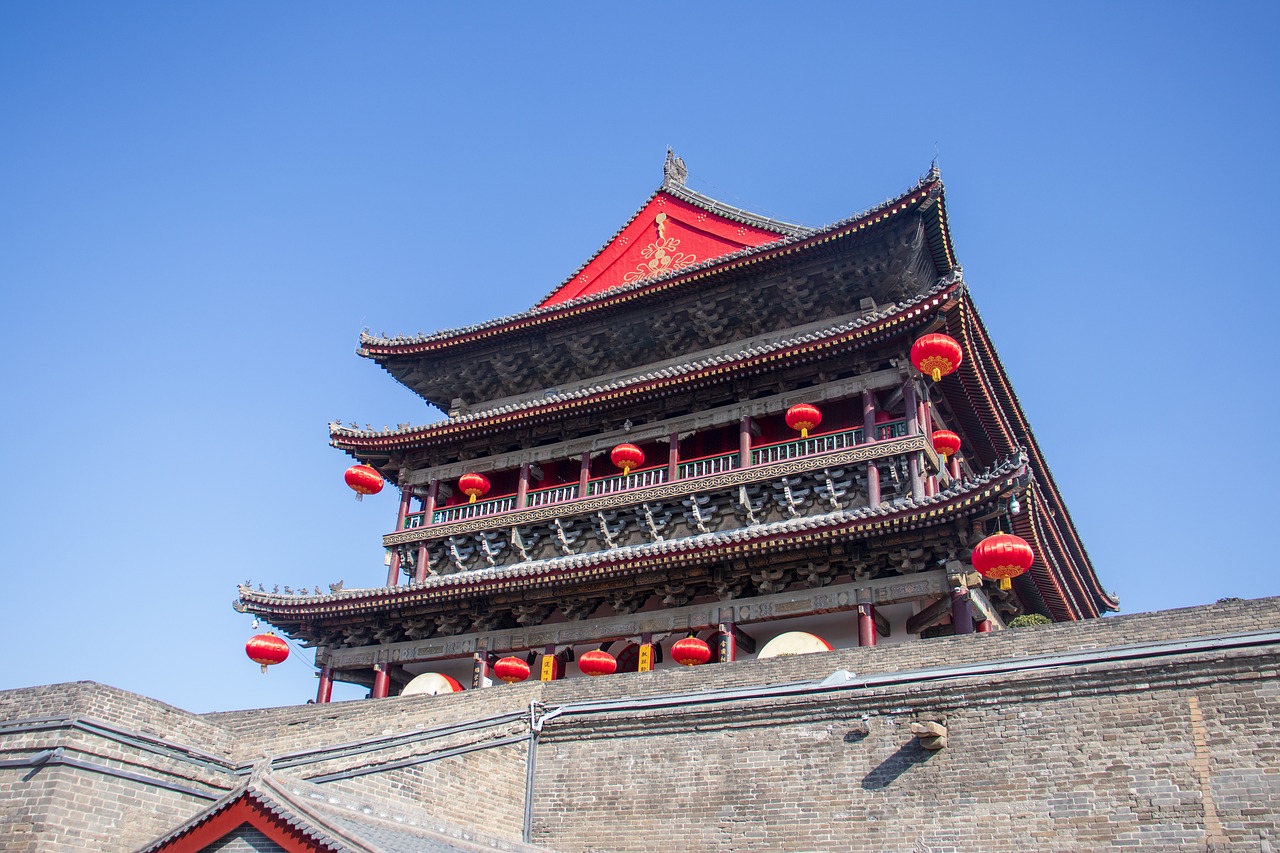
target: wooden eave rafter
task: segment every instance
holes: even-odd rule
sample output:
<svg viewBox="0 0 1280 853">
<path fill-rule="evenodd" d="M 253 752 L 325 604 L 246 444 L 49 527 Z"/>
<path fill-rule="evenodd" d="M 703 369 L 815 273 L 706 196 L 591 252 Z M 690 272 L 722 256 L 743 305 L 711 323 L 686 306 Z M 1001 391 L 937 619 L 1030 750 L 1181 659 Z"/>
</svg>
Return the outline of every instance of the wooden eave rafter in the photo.
<svg viewBox="0 0 1280 853">
<path fill-rule="evenodd" d="M 341 591 L 329 595 L 288 597 L 241 587 L 238 609 L 259 616 L 291 636 L 298 635 L 284 626 L 328 618 L 354 617 L 435 602 L 457 601 L 500 592 L 550 586 L 587 579 L 602 580 L 641 572 L 811 547 L 861 537 L 878 537 L 902 531 L 933 527 L 970 515 L 1018 487 L 1025 476 L 1025 462 L 1011 458 L 987 476 L 921 501 L 880 512 L 865 509 L 852 517 L 824 522 L 820 519 L 800 520 L 798 529 L 756 534 L 749 528 L 740 529 L 737 539 L 715 534 L 639 548 L 653 552 L 636 555 L 636 546 L 613 553 L 604 551 L 582 556 L 596 559 L 584 566 L 555 567 L 567 558 L 542 561 L 549 565 L 529 567 L 519 563 L 498 569 L 469 571 L 429 578 L 425 584 Z"/>
<path fill-rule="evenodd" d="M 957 373 L 959 380 L 945 379 L 939 388 L 949 399 L 970 452 L 976 451 L 980 462 L 988 464 L 1021 448 L 1027 453 L 1040 498 L 1032 502 L 1037 521 L 1043 525 L 1043 547 L 1055 550 L 1061 563 L 1052 574 L 1053 590 L 1037 585 L 1056 618 L 1080 618 L 1098 616 L 1102 610 L 1118 610 L 1118 602 L 1102 588 L 1029 425 L 970 295 L 966 290 L 947 312 L 945 332 L 960 341 L 966 356 Z"/>
<path fill-rule="evenodd" d="M 802 364 L 844 349 L 861 347 L 904 334 L 932 319 L 964 287 L 958 279 L 953 281 L 873 323 L 825 336 L 807 335 L 795 343 L 774 349 L 767 349 L 687 372 L 675 371 L 661 378 L 644 379 L 588 394 L 511 411 L 473 415 L 415 428 L 373 434 L 331 427 L 331 444 L 364 463 L 389 453 L 421 449 L 587 411 L 612 409 L 669 394 L 673 391 L 708 386 L 782 365 Z"/>
<path fill-rule="evenodd" d="M 869 211 L 833 225 L 754 248 L 747 249 L 655 278 L 472 326 L 443 331 L 413 339 L 380 339 L 363 333 L 358 353 L 379 363 L 400 358 L 447 352 L 461 359 L 469 347 L 504 336 L 544 330 L 549 325 L 573 323 L 589 314 L 636 305 L 723 273 L 806 252 L 853 236 L 918 209 L 924 214 L 934 264 L 942 276 L 956 269 L 951 238 L 946 223 L 944 196 L 941 180 L 935 169 L 916 188 Z"/>
</svg>

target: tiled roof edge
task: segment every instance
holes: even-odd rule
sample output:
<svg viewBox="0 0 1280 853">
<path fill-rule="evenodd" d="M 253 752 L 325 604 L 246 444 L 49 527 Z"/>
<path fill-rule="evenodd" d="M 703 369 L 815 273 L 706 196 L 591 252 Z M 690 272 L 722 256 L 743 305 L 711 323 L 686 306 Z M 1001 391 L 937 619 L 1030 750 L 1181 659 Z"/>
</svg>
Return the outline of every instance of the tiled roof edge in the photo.
<svg viewBox="0 0 1280 853">
<path fill-rule="evenodd" d="M 525 311 L 467 326 L 443 330 L 423 335 L 381 338 L 362 331 L 357 354 L 375 360 L 394 357 L 395 353 L 374 353 L 370 347 L 418 346 L 446 341 L 566 309 L 580 308 L 622 294 L 683 277 L 718 265 L 780 248 L 837 230 L 891 208 L 929 184 L 942 184 L 937 170 L 931 170 L 908 190 L 873 207 L 827 226 L 802 230 L 794 234 L 786 234 L 778 240 L 756 247 L 750 247 L 669 272 L 664 275 L 614 287 L 547 306 L 540 305 Z M 659 192 L 668 191 L 665 187 L 654 192 L 615 234 L 585 263 L 551 293 L 556 292 L 575 276 L 625 229 Z"/>
<path fill-rule="evenodd" d="M 655 370 L 604 385 L 594 385 L 572 391 L 476 411 L 424 425 L 374 431 L 349 428 L 333 422 L 329 424 L 331 441 L 337 446 L 347 449 L 342 439 L 375 439 L 420 436 L 448 427 L 480 422 L 486 419 L 521 411 L 529 411 L 560 403 L 589 398 L 594 395 L 626 388 L 647 382 L 676 377 L 744 358 L 749 358 L 843 334 L 863 327 L 870 326 L 917 307 L 963 281 L 959 276 L 949 276 L 936 283 L 931 289 L 910 302 L 898 302 L 890 309 L 828 326 L 823 329 L 759 346 Z"/>
<path fill-rule="evenodd" d="M 414 592 L 437 588 L 469 586 L 473 583 L 534 575 L 543 575 L 588 568 L 605 560 L 612 561 L 659 556 L 676 551 L 696 550 L 701 546 L 723 541 L 759 539 L 844 523 L 854 523 L 879 517 L 888 520 L 899 518 L 908 519 L 917 512 L 953 502 L 972 492 L 980 490 L 994 481 L 1014 473 L 1027 464 L 1027 458 L 1021 452 L 1005 459 L 981 473 L 941 491 L 936 495 L 919 499 L 908 498 L 895 507 L 862 507 L 798 519 L 788 519 L 752 527 L 696 535 L 676 540 L 667 540 L 510 565 L 428 577 L 425 581 L 411 585 Z M 256 591 L 241 585 L 238 589 L 241 604 L 257 604 L 261 606 L 298 605 L 310 606 L 380 597 L 408 587 L 377 587 L 344 589 L 326 595 L 290 596 Z"/>
</svg>

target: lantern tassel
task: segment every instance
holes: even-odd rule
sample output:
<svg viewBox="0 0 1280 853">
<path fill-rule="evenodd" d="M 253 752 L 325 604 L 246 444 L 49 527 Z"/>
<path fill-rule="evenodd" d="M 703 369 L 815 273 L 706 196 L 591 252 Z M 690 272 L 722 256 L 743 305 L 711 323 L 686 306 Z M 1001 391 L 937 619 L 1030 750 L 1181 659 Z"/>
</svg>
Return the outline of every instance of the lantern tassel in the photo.
<svg viewBox="0 0 1280 853">
<path fill-rule="evenodd" d="M 1011 579 L 1007 578 L 1001 578 L 999 582 L 999 589 L 1006 591 L 1011 589 Z"/>
<path fill-rule="evenodd" d="M 801 427 L 801 435 L 802 439 L 807 439 L 808 435 L 808 427 Z"/>
<path fill-rule="evenodd" d="M 934 382 L 940 381 L 941 377 L 941 368 L 936 367 L 932 369 L 931 375 Z"/>
<path fill-rule="evenodd" d="M 363 498 L 363 493 L 357 492 L 355 496 L 356 501 L 358 502 L 362 502 Z"/>
<path fill-rule="evenodd" d="M 478 493 L 471 493 L 469 497 L 469 503 L 474 503 L 477 501 Z"/>
<path fill-rule="evenodd" d="M 261 664 L 260 667 L 261 672 L 263 675 L 267 674 L 268 668 L 266 664 Z"/>
<path fill-rule="evenodd" d="M 624 477 L 629 475 L 630 470 L 631 466 L 628 464 L 624 464 L 623 469 L 624 473 Z"/>
</svg>

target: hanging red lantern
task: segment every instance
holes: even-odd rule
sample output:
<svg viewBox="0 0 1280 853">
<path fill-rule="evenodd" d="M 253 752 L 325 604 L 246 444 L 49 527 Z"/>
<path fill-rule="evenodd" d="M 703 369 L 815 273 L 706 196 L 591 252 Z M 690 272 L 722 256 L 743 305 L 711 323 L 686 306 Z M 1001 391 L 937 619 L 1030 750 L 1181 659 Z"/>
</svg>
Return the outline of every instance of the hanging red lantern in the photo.
<svg viewBox="0 0 1280 853">
<path fill-rule="evenodd" d="M 645 457 L 643 451 L 634 444 L 625 443 L 617 446 L 612 450 L 610 457 L 614 465 L 623 469 L 624 475 L 629 475 L 630 469 L 639 467 L 644 464 Z"/>
<path fill-rule="evenodd" d="M 475 503 L 478 497 L 482 497 L 489 492 L 491 485 L 489 480 L 480 473 L 466 473 L 459 479 L 458 484 L 460 491 L 469 496 L 469 503 Z"/>
<path fill-rule="evenodd" d="M 935 450 L 941 455 L 944 461 L 959 451 L 961 444 L 961 438 L 955 433 L 948 430 L 935 430 L 932 435 L 932 439 Z"/>
<path fill-rule="evenodd" d="M 693 666 L 707 663 L 711 656 L 711 650 L 708 644 L 695 636 L 689 636 L 678 641 L 671 647 L 671 656 L 674 661 L 684 666 Z"/>
<path fill-rule="evenodd" d="M 785 421 L 790 428 L 801 432 L 801 438 L 807 438 L 809 430 L 816 428 L 821 422 L 823 416 L 817 407 L 807 403 L 802 403 L 790 407 L 785 414 Z"/>
<path fill-rule="evenodd" d="M 529 663 L 518 657 L 510 656 L 499 659 L 494 665 L 493 670 L 495 677 L 508 684 L 523 681 L 529 677 L 531 669 Z"/>
<path fill-rule="evenodd" d="M 378 493 L 383 489 L 385 481 L 381 474 L 372 467 L 362 464 L 358 464 L 348 468 L 345 472 L 344 478 L 347 485 L 356 492 L 356 500 L 361 501 L 364 495 L 373 495 Z"/>
<path fill-rule="evenodd" d="M 1011 534 L 997 533 L 982 540 L 974 550 L 971 560 L 973 566 L 983 577 L 999 581 L 1000 589 L 1010 590 L 1012 578 L 1022 575 L 1030 568 L 1036 557 L 1030 545 L 1022 538 Z"/>
<path fill-rule="evenodd" d="M 586 652 L 579 656 L 577 662 L 580 671 L 587 676 L 596 676 L 613 674 L 617 669 L 617 661 L 610 653 L 598 649 Z"/>
<path fill-rule="evenodd" d="M 935 333 L 922 336 L 911 347 L 911 360 L 914 366 L 923 373 L 931 376 L 935 382 L 956 370 L 962 362 L 963 352 L 958 342 L 948 335 Z"/>
<path fill-rule="evenodd" d="M 270 632 L 254 636 L 247 641 L 245 648 L 246 653 L 250 660 L 260 665 L 262 673 L 266 674 L 268 666 L 281 663 L 289 657 L 289 645 L 281 638 Z"/>
</svg>

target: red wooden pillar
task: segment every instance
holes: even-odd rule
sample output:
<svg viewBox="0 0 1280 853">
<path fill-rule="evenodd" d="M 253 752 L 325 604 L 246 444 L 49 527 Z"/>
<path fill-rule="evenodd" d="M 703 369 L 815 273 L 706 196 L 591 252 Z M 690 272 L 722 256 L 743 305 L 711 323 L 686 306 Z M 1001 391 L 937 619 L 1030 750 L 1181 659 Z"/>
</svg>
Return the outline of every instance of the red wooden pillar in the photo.
<svg viewBox="0 0 1280 853">
<path fill-rule="evenodd" d="M 415 573 L 414 578 L 415 582 L 420 583 L 424 582 L 428 571 L 429 556 L 427 543 L 425 541 L 419 544 L 415 566 Z"/>
<path fill-rule="evenodd" d="M 904 386 L 904 401 L 906 418 L 907 434 L 911 436 L 918 435 L 921 428 L 915 383 L 913 378 L 907 380 Z M 919 500 L 925 496 L 925 487 L 920 465 L 920 453 L 912 452 L 908 458 L 908 468 L 913 499 Z"/>
<path fill-rule="evenodd" d="M 398 531 L 404 528 L 405 519 L 409 513 L 413 494 L 413 486 L 406 484 L 401 489 L 401 495 L 398 507 L 397 520 L 395 529 Z"/>
<path fill-rule="evenodd" d="M 953 479 L 959 480 L 961 475 L 960 462 L 957 454 L 953 454 L 949 460 L 949 467 L 950 473 Z"/>
<path fill-rule="evenodd" d="M 527 460 L 520 465 L 517 487 L 516 504 L 516 510 L 525 508 L 526 504 L 530 475 L 530 463 Z"/>
<path fill-rule="evenodd" d="M 386 584 L 387 587 L 396 586 L 399 578 L 401 562 L 401 556 L 399 548 L 392 548 L 390 561 L 388 565 L 388 574 Z"/>
<path fill-rule="evenodd" d="M 721 663 L 736 661 L 737 643 L 734 631 L 734 622 L 720 622 L 718 626 L 719 637 L 718 641 L 719 647 L 719 659 Z"/>
<path fill-rule="evenodd" d="M 581 458 L 579 486 L 579 498 L 584 498 L 588 496 L 588 486 L 591 473 L 591 456 L 590 451 L 584 451 Z"/>
<path fill-rule="evenodd" d="M 374 666 L 375 672 L 375 679 L 372 694 L 372 698 L 387 698 L 390 685 L 389 672 L 390 665 L 386 663 L 379 663 Z"/>
<path fill-rule="evenodd" d="M 413 486 L 404 483 L 401 488 L 401 497 L 399 502 L 395 530 L 399 531 L 404 529 L 405 520 L 409 512 L 413 493 Z M 390 587 L 398 584 L 402 559 L 399 549 L 394 549 L 392 554 L 386 586 Z M 407 476 L 407 472 L 402 470 L 401 474 L 402 482 Z"/>
<path fill-rule="evenodd" d="M 990 633 L 992 630 L 992 624 L 990 620 L 983 619 L 977 623 L 977 633 Z"/>
<path fill-rule="evenodd" d="M 920 424 L 916 388 L 914 379 L 908 378 L 903 386 L 904 403 L 907 435 L 917 435 L 920 431 Z"/>
<path fill-rule="evenodd" d="M 877 636 L 874 605 L 869 604 L 859 604 L 857 609 L 858 615 L 858 643 L 859 647 L 876 646 Z"/>
<path fill-rule="evenodd" d="M 751 420 L 750 416 L 745 415 L 740 419 L 739 432 L 739 468 L 747 468 L 751 466 L 751 446 L 752 442 L 751 429 Z"/>
<path fill-rule="evenodd" d="M 438 479 L 432 479 L 430 483 L 426 500 L 424 506 L 424 525 L 430 525 L 434 523 L 433 518 L 438 501 L 439 483 Z"/>
<path fill-rule="evenodd" d="M 918 402 L 918 418 L 922 425 L 922 431 L 928 445 L 933 448 L 932 404 L 928 399 L 926 390 L 926 396 Z M 938 480 L 936 474 L 930 474 L 925 483 L 925 496 L 932 496 L 938 494 Z"/>
<path fill-rule="evenodd" d="M 669 482 L 674 481 L 678 478 L 679 464 L 679 432 L 672 432 L 669 436 L 668 460 L 667 479 Z"/>
<path fill-rule="evenodd" d="M 865 388 L 862 392 L 863 426 L 863 443 L 875 441 L 875 421 L 877 405 L 874 391 Z"/>
<path fill-rule="evenodd" d="M 332 685 L 332 670 L 330 666 L 324 665 L 320 671 L 316 702 L 318 704 L 331 703 Z"/>
<path fill-rule="evenodd" d="M 873 391 L 865 388 L 862 393 L 863 417 L 863 442 L 870 442 L 875 440 L 876 397 Z M 867 465 L 868 501 L 869 506 L 873 508 L 878 507 L 881 501 L 880 482 L 878 467 L 875 461 L 869 461 Z"/>
<path fill-rule="evenodd" d="M 969 597 L 969 592 L 967 588 L 958 584 L 951 589 L 952 621 L 955 635 L 974 633 L 974 622 Z"/>
</svg>

